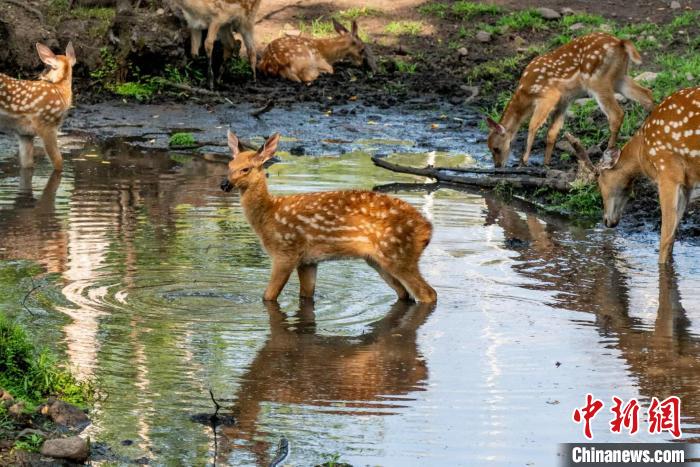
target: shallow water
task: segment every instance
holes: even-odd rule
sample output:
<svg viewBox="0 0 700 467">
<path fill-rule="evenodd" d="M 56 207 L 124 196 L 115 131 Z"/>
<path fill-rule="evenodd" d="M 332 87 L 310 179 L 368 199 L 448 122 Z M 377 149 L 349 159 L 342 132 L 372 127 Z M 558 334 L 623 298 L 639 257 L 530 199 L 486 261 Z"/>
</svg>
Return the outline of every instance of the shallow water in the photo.
<svg viewBox="0 0 700 467">
<path fill-rule="evenodd" d="M 656 263 L 656 234 L 624 237 L 610 230 L 574 228 L 560 219 L 535 214 L 522 206 L 505 204 L 492 197 L 446 189 L 432 192 L 398 188 L 397 195 L 416 206 L 433 221 L 436 230 L 420 266 L 440 297 L 436 308 L 396 303 L 392 292 L 363 261 L 321 264 L 315 307 L 299 305 L 295 277 L 285 289 L 279 307 L 265 306 L 260 299 L 271 265 L 242 216 L 237 196 L 217 189 L 226 166 L 162 152 L 142 154 L 118 145 L 107 149 L 85 149 L 71 158 L 62 177 L 52 176 L 44 159 L 33 175 L 18 172 L 12 154 L 3 154 L 0 182 L 0 258 L 4 259 L 0 302 L 44 341 L 64 353 L 79 375 L 96 379 L 105 396 L 93 412 L 92 438 L 109 444 L 124 459 L 146 456 L 154 464 L 214 464 L 248 465 L 269 463 L 281 436 L 291 441 L 290 465 L 313 465 L 336 457 L 355 465 L 555 465 L 558 443 L 583 441 L 582 428 L 571 421 L 572 409 L 582 405 L 587 391 L 609 404 L 613 394 L 626 400 L 637 396 L 646 408 L 649 398 L 676 395 L 683 399 L 683 438 L 697 438 L 700 409 L 700 277 L 699 246 L 677 243 L 675 271 L 659 273 Z M 317 158 L 286 156 L 269 170 L 271 191 L 282 193 L 355 187 L 368 188 L 391 182 L 425 181 L 376 169 L 364 152 Z M 12 281 L 27 264 L 16 259 L 41 263 L 63 295 L 46 292 L 29 303 L 37 317 L 32 318 L 17 305 L 31 283 Z M 208 389 L 237 423 L 212 428 L 196 421 L 214 411 Z M 608 414 L 597 417 L 593 428 L 596 441 L 627 440 L 607 430 Z M 669 436 L 638 433 L 633 440 L 667 440 Z M 458 165 L 470 156 L 442 156 Z M 414 164 L 426 163 L 430 155 L 414 155 Z"/>
</svg>

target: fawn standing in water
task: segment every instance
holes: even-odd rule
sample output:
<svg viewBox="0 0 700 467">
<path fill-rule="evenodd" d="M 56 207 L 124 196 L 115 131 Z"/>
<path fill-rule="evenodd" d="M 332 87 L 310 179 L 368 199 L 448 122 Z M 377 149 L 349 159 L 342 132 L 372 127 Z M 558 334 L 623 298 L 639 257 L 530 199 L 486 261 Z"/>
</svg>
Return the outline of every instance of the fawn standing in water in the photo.
<svg viewBox="0 0 700 467">
<path fill-rule="evenodd" d="M 0 73 L 0 127 L 12 131 L 18 135 L 20 150 L 20 164 L 22 168 L 34 167 L 33 142 L 35 136 L 39 136 L 43 141 L 46 152 L 50 158 L 55 170 L 62 171 L 63 161 L 57 142 L 57 132 L 72 101 L 72 68 L 77 61 L 72 43 L 68 44 L 65 55 L 56 56 L 46 45 L 37 42 L 36 46 L 40 59 L 49 68 L 35 81 L 15 79 Z"/>
<path fill-rule="evenodd" d="M 229 131 L 228 142 L 233 158 L 229 163 L 228 176 L 220 186 L 227 193 L 235 187 L 241 192 L 241 203 L 246 217 L 273 261 L 271 278 L 263 297 L 267 301 L 276 300 L 295 268 L 300 278 L 300 297 L 313 298 L 318 263 L 327 260 L 358 258 L 365 259 L 397 293 L 399 299 L 414 299 L 426 303 L 436 302 L 437 293 L 421 276 L 418 263 L 421 255 L 431 238 L 432 226 L 415 208 L 403 201 L 387 195 L 368 191 L 344 191 L 312 193 L 284 196 L 271 196 L 268 192 L 263 164 L 274 156 L 279 140 L 279 134 L 272 135 L 258 151 L 240 151 L 237 137 Z"/>
</svg>

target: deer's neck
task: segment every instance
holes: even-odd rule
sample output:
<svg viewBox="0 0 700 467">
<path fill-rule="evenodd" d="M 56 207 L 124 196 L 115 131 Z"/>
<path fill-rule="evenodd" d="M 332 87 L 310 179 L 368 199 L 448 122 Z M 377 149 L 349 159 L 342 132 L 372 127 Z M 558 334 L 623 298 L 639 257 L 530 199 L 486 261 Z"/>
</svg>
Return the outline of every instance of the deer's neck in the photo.
<svg viewBox="0 0 700 467">
<path fill-rule="evenodd" d="M 635 178 L 643 173 L 652 179 L 656 179 L 656 169 L 643 158 L 643 139 L 640 134 L 636 134 L 628 141 L 622 149 L 620 154 L 620 158 L 615 165 L 616 169 L 620 170 L 627 180 Z"/>
<path fill-rule="evenodd" d="M 318 39 L 316 43 L 317 48 L 326 61 L 330 64 L 332 64 L 344 58 L 347 54 L 348 45 L 347 38 L 340 36 L 324 39 Z"/>
<path fill-rule="evenodd" d="M 53 87 L 58 94 L 66 109 L 72 105 L 72 71 L 69 71 L 61 80 L 56 82 L 46 81 L 49 85 Z"/>
<path fill-rule="evenodd" d="M 247 219 L 256 231 L 262 228 L 265 220 L 272 208 L 273 204 L 273 197 L 269 194 L 264 175 L 261 180 L 248 186 L 247 188 L 241 190 L 241 204 Z"/>
<path fill-rule="evenodd" d="M 524 95 L 520 92 L 516 92 L 507 105 L 500 122 L 506 129 L 507 133 L 512 136 L 513 134 L 517 132 L 522 123 L 530 114 L 532 110 L 532 99 Z"/>
</svg>

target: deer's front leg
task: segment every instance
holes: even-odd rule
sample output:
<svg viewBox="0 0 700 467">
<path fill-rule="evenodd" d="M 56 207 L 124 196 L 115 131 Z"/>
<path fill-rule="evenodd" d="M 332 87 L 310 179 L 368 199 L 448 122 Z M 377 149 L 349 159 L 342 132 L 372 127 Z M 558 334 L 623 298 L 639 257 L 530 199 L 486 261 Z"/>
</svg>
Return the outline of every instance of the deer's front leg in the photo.
<svg viewBox="0 0 700 467">
<path fill-rule="evenodd" d="M 276 300 L 287 282 L 292 272 L 297 265 L 296 261 L 291 261 L 287 259 L 274 259 L 272 268 L 271 277 L 263 297 L 264 301 L 272 301 Z"/>
<path fill-rule="evenodd" d="M 685 210 L 689 196 L 689 190 L 678 183 L 670 181 L 659 185 L 659 193 L 662 216 L 662 221 L 660 241 L 659 260 L 660 264 L 668 263 L 671 256 L 675 239 L 676 230 Z"/>
<path fill-rule="evenodd" d="M 526 148 L 521 159 L 521 165 L 527 165 L 536 134 L 539 129 L 545 122 L 559 100 L 559 95 L 552 95 L 543 98 L 537 103 L 529 124 L 528 134 Z"/>
<path fill-rule="evenodd" d="M 24 169 L 34 167 L 34 147 L 33 143 L 34 137 L 25 135 L 18 135 L 20 163 L 20 167 Z"/>
<path fill-rule="evenodd" d="M 300 264 L 297 268 L 300 284 L 300 297 L 307 298 L 313 298 L 315 291 L 317 272 L 317 264 Z"/>
</svg>

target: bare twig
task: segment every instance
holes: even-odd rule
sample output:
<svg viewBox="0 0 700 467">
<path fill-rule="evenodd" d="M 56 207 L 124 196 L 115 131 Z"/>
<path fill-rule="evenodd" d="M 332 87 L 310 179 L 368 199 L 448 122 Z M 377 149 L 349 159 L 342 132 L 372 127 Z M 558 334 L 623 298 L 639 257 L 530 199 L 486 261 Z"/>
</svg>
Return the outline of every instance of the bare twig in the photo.
<svg viewBox="0 0 700 467">
<path fill-rule="evenodd" d="M 32 279 L 32 283 L 33 287 L 26 293 L 22 301 L 22 306 L 30 315 L 35 316 L 35 315 L 31 310 L 26 304 L 26 302 L 32 293 L 39 289 L 43 287 L 43 284 L 36 285 L 33 280 L 33 277 Z"/>
<path fill-rule="evenodd" d="M 566 132 L 564 136 L 565 136 L 566 140 L 571 144 L 578 159 L 587 169 L 594 173 L 598 172 L 595 167 L 591 161 L 586 150 L 578 138 L 574 137 L 570 132 Z"/>
<path fill-rule="evenodd" d="M 206 89 L 198 87 L 196 87 L 181 83 L 177 83 L 162 79 L 158 81 L 164 85 L 172 88 L 177 89 L 194 94 L 198 94 L 207 96 L 214 97 L 224 100 L 224 97 L 220 93 Z"/>
<path fill-rule="evenodd" d="M 255 118 L 259 118 L 259 116 L 265 113 L 271 111 L 274 106 L 274 102 L 273 100 L 269 100 L 262 108 L 256 109 L 252 112 L 249 114 Z"/>
<path fill-rule="evenodd" d="M 214 416 L 218 415 L 218 413 L 221 407 L 216 400 L 213 394 L 213 392 L 211 388 L 209 390 L 210 397 L 215 406 L 216 410 L 215 411 Z"/>
</svg>

